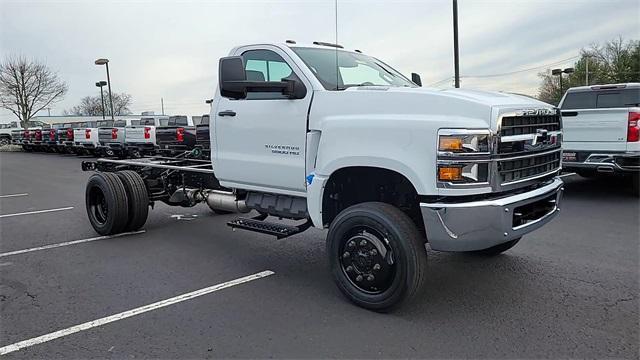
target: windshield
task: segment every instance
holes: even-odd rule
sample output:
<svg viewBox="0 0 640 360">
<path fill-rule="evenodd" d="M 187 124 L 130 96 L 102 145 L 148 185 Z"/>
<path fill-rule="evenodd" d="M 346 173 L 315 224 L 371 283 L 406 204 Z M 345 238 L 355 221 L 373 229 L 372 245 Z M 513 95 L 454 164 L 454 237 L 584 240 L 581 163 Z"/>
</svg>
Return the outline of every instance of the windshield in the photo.
<svg viewBox="0 0 640 360">
<path fill-rule="evenodd" d="M 358 86 L 383 86 L 416 87 L 415 85 L 401 74 L 389 66 L 377 59 L 363 54 L 349 52 L 331 49 L 311 48 L 291 48 L 303 61 L 311 70 L 322 84 L 325 89 L 330 90 L 343 90 L 349 87 Z M 338 66 L 338 71 L 336 74 L 336 59 Z"/>
</svg>

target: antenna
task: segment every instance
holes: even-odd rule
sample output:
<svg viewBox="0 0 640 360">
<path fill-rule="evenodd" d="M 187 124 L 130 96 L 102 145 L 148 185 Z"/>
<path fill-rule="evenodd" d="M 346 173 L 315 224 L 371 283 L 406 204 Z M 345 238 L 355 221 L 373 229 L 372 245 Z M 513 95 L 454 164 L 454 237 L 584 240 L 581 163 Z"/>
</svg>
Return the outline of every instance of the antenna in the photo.
<svg viewBox="0 0 640 360">
<path fill-rule="evenodd" d="M 339 44 L 338 41 L 338 9 L 337 0 L 334 0 L 335 16 L 335 44 Z M 335 54 L 336 74 L 336 92 L 339 88 L 339 76 L 338 55 L 338 49 L 336 46 L 335 50 Z"/>
</svg>

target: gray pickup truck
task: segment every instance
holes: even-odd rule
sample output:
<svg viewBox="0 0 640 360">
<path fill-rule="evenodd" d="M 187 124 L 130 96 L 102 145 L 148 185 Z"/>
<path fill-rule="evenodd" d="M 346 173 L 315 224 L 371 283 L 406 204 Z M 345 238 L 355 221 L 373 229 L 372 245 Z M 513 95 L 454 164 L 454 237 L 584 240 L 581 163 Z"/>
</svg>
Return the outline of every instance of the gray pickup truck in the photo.
<svg viewBox="0 0 640 360">
<path fill-rule="evenodd" d="M 107 125 L 103 126 L 98 129 L 99 149 L 100 155 L 111 157 L 116 156 L 120 158 L 126 158 L 127 154 L 127 151 L 125 143 L 126 135 L 126 126 L 139 125 L 139 120 L 131 119 L 118 119 L 112 122 L 110 120 Z"/>
</svg>

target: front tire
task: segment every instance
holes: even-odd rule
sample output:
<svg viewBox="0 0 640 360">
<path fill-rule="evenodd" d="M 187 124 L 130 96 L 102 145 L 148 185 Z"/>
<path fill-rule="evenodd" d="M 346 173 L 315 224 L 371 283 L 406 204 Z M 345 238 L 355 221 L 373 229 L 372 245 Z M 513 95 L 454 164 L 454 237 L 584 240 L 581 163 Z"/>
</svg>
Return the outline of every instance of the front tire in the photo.
<svg viewBox="0 0 640 360">
<path fill-rule="evenodd" d="M 377 202 L 368 202 L 352 206 L 339 213 L 330 226 L 327 238 L 327 251 L 329 258 L 330 268 L 336 284 L 346 297 L 359 306 L 372 310 L 382 312 L 389 311 L 401 304 L 413 300 L 422 287 L 426 277 L 426 257 L 425 240 L 411 219 L 399 209 L 389 204 Z"/>
<path fill-rule="evenodd" d="M 110 173 L 105 173 L 99 172 L 92 175 L 88 181 L 85 194 L 86 207 L 89 220 L 95 231 L 101 235 L 110 235 L 122 232 L 127 224 L 128 220 L 128 200 L 126 194 L 125 188 L 118 176 Z"/>
</svg>

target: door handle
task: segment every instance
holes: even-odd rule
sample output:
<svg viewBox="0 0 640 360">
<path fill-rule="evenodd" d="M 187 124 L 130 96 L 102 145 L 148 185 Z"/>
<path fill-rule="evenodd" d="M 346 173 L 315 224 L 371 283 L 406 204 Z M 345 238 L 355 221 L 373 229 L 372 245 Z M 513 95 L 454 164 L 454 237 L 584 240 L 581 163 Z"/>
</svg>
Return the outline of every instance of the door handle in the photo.
<svg viewBox="0 0 640 360">
<path fill-rule="evenodd" d="M 226 110 L 218 113 L 218 115 L 222 117 L 223 116 L 232 116 L 232 117 L 236 115 L 236 112 L 235 112 L 231 110 Z"/>
</svg>

